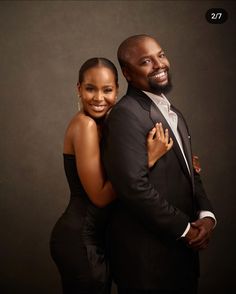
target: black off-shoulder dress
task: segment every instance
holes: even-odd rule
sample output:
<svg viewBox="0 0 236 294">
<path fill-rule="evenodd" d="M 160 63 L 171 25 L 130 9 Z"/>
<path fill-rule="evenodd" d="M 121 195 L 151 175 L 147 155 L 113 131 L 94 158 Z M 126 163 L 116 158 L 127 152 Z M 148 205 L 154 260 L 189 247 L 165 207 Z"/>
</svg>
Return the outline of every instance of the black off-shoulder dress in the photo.
<svg viewBox="0 0 236 294">
<path fill-rule="evenodd" d="M 60 272 L 63 290 L 63 294 L 109 294 L 111 285 L 107 263 L 105 246 L 106 244 L 106 227 L 108 223 L 109 212 L 109 208 L 97 208 L 92 204 L 83 188 L 77 172 L 76 165 L 75 156 L 70 154 L 63 154 L 64 158 L 64 168 L 69 185 L 71 194 L 69 204 L 62 216 L 59 219 L 54 227 L 51 235 L 50 244 L 51 255 L 57 266 Z"/>
</svg>

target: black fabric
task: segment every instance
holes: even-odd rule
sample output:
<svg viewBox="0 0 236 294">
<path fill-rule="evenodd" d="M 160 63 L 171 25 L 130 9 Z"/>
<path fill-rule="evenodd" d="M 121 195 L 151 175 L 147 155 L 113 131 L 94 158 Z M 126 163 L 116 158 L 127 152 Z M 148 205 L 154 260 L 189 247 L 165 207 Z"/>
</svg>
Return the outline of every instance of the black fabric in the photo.
<svg viewBox="0 0 236 294">
<path fill-rule="evenodd" d="M 110 284 L 108 270 L 105 253 L 105 233 L 107 221 L 107 213 L 106 208 L 102 209 L 95 207 L 89 200 L 83 188 L 77 173 L 76 164 L 74 155 L 64 154 L 64 166 L 71 193 L 70 201 L 66 210 L 57 222 L 52 232 L 50 243 L 51 255 L 58 267 L 61 277 L 64 294 L 106 294 L 110 293 Z"/>
<path fill-rule="evenodd" d="M 167 289 L 152 290 L 154 289 L 148 290 L 144 290 L 128 288 L 120 288 L 118 285 L 117 291 L 118 289 L 118 294 L 197 294 L 198 292 L 198 281 L 197 279 L 193 279 L 191 280 L 185 280 L 185 284 L 183 285 L 181 289 L 165 290 Z"/>
<path fill-rule="evenodd" d="M 118 286 L 118 294 L 197 294 L 198 290 L 198 285 L 197 281 L 192 281 L 188 283 L 186 283 L 185 287 L 179 290 L 141 290 L 128 288 L 119 288 Z"/>
</svg>

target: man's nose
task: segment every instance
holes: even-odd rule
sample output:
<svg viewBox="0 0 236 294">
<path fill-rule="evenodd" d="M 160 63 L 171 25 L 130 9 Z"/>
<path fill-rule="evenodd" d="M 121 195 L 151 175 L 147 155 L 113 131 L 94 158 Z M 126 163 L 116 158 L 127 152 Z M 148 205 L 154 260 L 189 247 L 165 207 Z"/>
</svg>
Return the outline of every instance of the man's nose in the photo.
<svg viewBox="0 0 236 294">
<path fill-rule="evenodd" d="M 153 66 L 156 70 L 158 68 L 162 68 L 163 66 L 163 65 L 162 61 L 158 58 L 156 58 L 153 63 Z"/>
</svg>

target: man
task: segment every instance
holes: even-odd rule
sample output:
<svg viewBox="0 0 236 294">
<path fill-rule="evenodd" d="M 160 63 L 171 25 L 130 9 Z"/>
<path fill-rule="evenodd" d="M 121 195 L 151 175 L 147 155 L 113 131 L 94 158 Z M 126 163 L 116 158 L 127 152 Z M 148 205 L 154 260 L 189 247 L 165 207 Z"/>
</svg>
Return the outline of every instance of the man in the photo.
<svg viewBox="0 0 236 294">
<path fill-rule="evenodd" d="M 145 35 L 137 35 L 126 39 L 120 46 L 118 50 L 118 59 L 125 77 L 128 82 L 128 90 L 126 95 L 118 102 L 109 115 L 105 130 L 104 151 L 103 155 L 106 171 L 118 196 L 119 200 L 115 203 L 110 224 L 110 263 L 112 273 L 120 294 L 145 293 L 171 293 L 186 294 L 197 293 L 197 285 L 199 273 L 198 251 L 207 247 L 210 235 L 215 224 L 215 218 L 209 201 L 204 190 L 200 177 L 193 168 L 189 132 L 182 114 L 172 106 L 164 95 L 171 87 L 169 71 L 169 63 L 161 47 L 153 37 Z M 170 137 L 174 140 L 173 146 L 149 171 L 147 163 L 146 137 L 149 131 L 157 122 L 162 124 L 163 128 L 169 130 Z"/>
</svg>

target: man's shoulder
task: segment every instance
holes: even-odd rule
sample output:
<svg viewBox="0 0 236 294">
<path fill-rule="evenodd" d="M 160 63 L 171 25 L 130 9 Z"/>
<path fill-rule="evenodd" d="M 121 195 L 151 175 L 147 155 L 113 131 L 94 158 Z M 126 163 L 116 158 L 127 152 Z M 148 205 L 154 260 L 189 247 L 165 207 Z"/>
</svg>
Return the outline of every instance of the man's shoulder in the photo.
<svg viewBox="0 0 236 294">
<path fill-rule="evenodd" d="M 138 102 L 136 98 L 135 100 L 135 97 L 130 95 L 127 93 L 121 97 L 115 105 L 114 108 L 119 108 L 127 105 L 128 104 L 137 104 Z"/>
<path fill-rule="evenodd" d="M 149 114 L 149 109 L 147 108 L 145 109 L 139 102 L 136 98 L 127 94 L 120 99 L 112 109 L 108 117 L 107 121 L 108 123 L 116 121 L 119 121 L 120 124 L 124 124 L 129 125 L 129 123 L 135 121 L 135 123 L 142 125 L 144 124 L 144 121 L 149 120 L 150 115 Z"/>
<path fill-rule="evenodd" d="M 119 100 L 113 108 L 116 109 L 120 109 L 128 107 L 128 109 L 129 109 L 134 112 L 137 110 L 135 109 L 144 108 L 145 110 L 149 110 L 151 101 L 150 98 L 147 97 L 146 94 L 141 91 L 138 92 L 133 90 L 128 89 L 127 93 L 122 97 Z"/>
<path fill-rule="evenodd" d="M 127 113 L 131 113 L 135 114 L 139 110 L 141 106 L 138 100 L 134 97 L 129 95 L 130 94 L 125 94 L 124 96 L 119 99 L 117 103 L 116 103 L 112 109 L 111 113 L 114 113 L 112 114 L 123 112 Z"/>
</svg>

